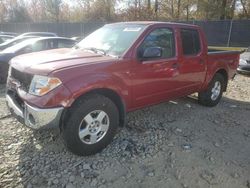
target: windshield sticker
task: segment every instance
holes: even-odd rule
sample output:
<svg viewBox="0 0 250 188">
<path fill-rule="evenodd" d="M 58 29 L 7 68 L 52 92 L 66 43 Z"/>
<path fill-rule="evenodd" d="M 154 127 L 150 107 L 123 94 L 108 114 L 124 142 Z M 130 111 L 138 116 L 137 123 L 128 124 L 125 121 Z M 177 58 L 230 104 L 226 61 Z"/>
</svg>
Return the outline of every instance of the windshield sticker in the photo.
<svg viewBox="0 0 250 188">
<path fill-rule="evenodd" d="M 126 28 L 122 31 L 129 32 L 137 32 L 141 30 L 141 28 L 139 27 L 136 27 L 132 28 Z"/>
</svg>

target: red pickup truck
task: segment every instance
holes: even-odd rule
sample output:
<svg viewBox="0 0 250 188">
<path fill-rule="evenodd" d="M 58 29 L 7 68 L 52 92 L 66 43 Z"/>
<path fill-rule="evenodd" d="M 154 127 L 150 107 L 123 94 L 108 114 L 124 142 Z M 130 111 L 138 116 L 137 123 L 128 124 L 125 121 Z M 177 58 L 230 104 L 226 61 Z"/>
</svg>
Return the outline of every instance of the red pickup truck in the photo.
<svg viewBox="0 0 250 188">
<path fill-rule="evenodd" d="M 239 52 L 227 51 L 208 50 L 207 43 L 203 32 L 200 27 L 192 25 L 160 22 L 126 22 L 106 25 L 92 33 L 71 49 L 63 49 L 46 51 L 19 56 L 11 60 L 8 78 L 6 99 L 10 110 L 15 117 L 29 127 L 35 129 L 53 126 L 59 126 L 66 145 L 73 153 L 80 155 L 89 155 L 98 152 L 107 146 L 112 140 L 119 125 L 125 125 L 126 113 L 138 109 L 151 105 L 185 96 L 198 92 L 198 103 L 208 106 L 215 106 L 220 100 L 224 91 L 226 91 L 228 80 L 234 77 L 239 61 Z"/>
</svg>

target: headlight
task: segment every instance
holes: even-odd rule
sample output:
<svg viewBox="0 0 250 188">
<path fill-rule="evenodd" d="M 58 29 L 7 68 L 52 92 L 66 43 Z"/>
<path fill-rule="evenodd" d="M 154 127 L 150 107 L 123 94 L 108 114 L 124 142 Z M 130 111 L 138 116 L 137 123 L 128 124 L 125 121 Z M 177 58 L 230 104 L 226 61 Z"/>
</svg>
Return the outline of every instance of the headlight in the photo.
<svg viewBox="0 0 250 188">
<path fill-rule="evenodd" d="M 240 59 L 240 60 L 239 64 L 242 65 L 246 65 L 247 63 L 247 61 L 243 59 Z"/>
<path fill-rule="evenodd" d="M 32 80 L 29 90 L 29 93 L 34 95 L 41 96 L 45 95 L 46 94 L 50 91 L 54 89 L 60 85 L 61 85 L 62 82 L 57 78 L 42 76 L 35 75 Z"/>
</svg>

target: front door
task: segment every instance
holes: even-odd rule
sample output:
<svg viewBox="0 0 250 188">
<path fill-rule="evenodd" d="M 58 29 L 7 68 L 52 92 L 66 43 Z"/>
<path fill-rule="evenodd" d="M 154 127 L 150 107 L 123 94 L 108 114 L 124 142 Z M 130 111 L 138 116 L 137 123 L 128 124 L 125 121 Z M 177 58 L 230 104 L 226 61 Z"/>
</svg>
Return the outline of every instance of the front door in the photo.
<svg viewBox="0 0 250 188">
<path fill-rule="evenodd" d="M 161 57 L 140 60 L 140 58 L 136 59 L 135 65 L 132 69 L 132 73 L 133 91 L 133 105 L 137 108 L 156 103 L 166 100 L 172 97 L 174 92 L 182 85 L 178 82 L 179 76 L 179 64 L 178 59 L 176 53 L 175 38 L 174 31 L 169 28 L 158 28 L 151 31 L 145 38 L 138 49 L 138 56 L 141 57 L 146 48 L 159 47 L 162 49 L 162 53 Z"/>
</svg>

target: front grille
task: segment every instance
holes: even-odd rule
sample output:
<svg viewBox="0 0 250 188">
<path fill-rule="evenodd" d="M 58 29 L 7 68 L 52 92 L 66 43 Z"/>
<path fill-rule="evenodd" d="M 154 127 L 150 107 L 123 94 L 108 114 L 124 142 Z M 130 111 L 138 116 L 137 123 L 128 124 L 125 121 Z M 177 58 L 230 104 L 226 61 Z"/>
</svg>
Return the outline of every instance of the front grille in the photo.
<svg viewBox="0 0 250 188">
<path fill-rule="evenodd" d="M 33 76 L 33 75 L 19 71 L 13 68 L 11 68 L 11 77 L 20 82 L 21 86 L 21 87 L 24 91 L 28 92 Z"/>
<path fill-rule="evenodd" d="M 250 67 L 241 67 L 241 69 L 246 71 L 250 71 Z"/>
<path fill-rule="evenodd" d="M 20 98 L 15 90 L 8 90 L 7 93 L 12 99 L 19 107 L 20 109 L 24 110 L 24 103 L 22 99 Z"/>
</svg>

